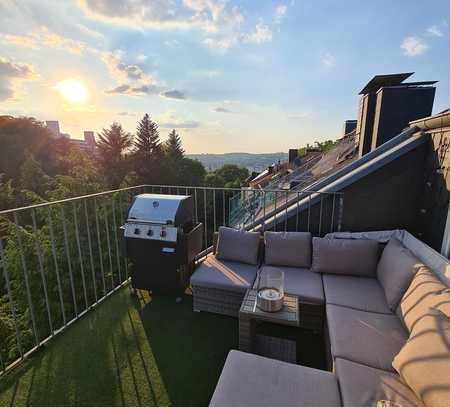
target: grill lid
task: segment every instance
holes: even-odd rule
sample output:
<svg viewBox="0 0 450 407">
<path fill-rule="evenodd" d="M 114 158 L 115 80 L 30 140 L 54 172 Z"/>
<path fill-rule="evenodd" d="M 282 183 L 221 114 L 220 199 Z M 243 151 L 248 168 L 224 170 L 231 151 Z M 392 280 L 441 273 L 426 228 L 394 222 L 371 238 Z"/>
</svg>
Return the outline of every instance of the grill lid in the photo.
<svg viewBox="0 0 450 407">
<path fill-rule="evenodd" d="M 147 194 L 140 194 L 134 198 L 128 213 L 128 221 L 136 220 L 155 223 L 168 224 L 172 224 L 176 226 L 183 225 L 191 221 L 193 216 L 193 204 L 191 196 L 177 195 Z"/>
</svg>

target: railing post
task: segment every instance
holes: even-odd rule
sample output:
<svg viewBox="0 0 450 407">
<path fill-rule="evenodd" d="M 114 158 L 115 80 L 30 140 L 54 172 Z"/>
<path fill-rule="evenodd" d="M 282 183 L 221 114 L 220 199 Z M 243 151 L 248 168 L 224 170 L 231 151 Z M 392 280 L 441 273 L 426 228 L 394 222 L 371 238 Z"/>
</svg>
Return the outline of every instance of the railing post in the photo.
<svg viewBox="0 0 450 407">
<path fill-rule="evenodd" d="M 28 276 L 28 271 L 24 254 L 23 249 L 20 227 L 18 221 L 17 213 L 14 211 L 14 220 L 16 235 L 17 247 L 18 247 L 25 283 L 27 300 L 30 311 L 33 333 L 35 338 L 36 346 L 40 345 L 39 344 L 39 337 L 35 317 L 34 307 L 32 299 L 31 294 Z"/>
<path fill-rule="evenodd" d="M 50 331 L 53 335 L 53 324 L 51 312 L 49 302 L 47 287 L 47 283 L 44 271 L 42 255 L 42 249 L 39 240 L 37 232 L 36 215 L 34 207 L 31 212 L 32 220 L 32 224 L 35 243 L 36 252 L 38 257 L 39 269 L 43 286 L 44 296 L 46 307 L 49 325 Z"/>
<path fill-rule="evenodd" d="M 338 220 L 338 225 L 337 229 L 339 233 L 340 232 L 342 228 L 343 214 L 344 201 L 344 197 L 343 194 L 341 194 L 339 199 L 339 203 Z"/>
<path fill-rule="evenodd" d="M 86 225 L 86 231 L 88 239 L 88 244 L 90 260 L 91 271 L 93 284 L 94 293 L 95 301 L 96 303 L 98 300 L 97 289 L 96 284 L 95 269 L 93 260 L 92 241 L 91 242 L 90 228 L 88 215 L 87 208 L 87 199 L 85 199 L 84 202 L 84 210 Z"/>
<path fill-rule="evenodd" d="M 4 276 L 8 298 L 9 304 L 14 326 L 17 346 L 22 359 L 24 353 L 23 351 L 20 331 L 18 327 L 16 311 L 16 306 L 15 308 L 12 292 L 9 278 L 8 269 L 6 262 L 3 246 L 2 239 L 0 239 L 0 258 Z"/>
<path fill-rule="evenodd" d="M 89 309 L 89 304 L 87 294 L 86 284 L 84 272 L 84 267 L 82 253 L 80 240 L 79 233 L 78 219 L 77 214 L 76 204 L 77 203 L 73 202 L 73 214 L 75 229 L 76 240 L 77 246 L 80 265 L 80 269 L 82 278 L 82 283 L 85 302 L 85 309 Z"/>
<path fill-rule="evenodd" d="M 67 229 L 65 219 L 63 206 L 61 206 L 60 211 L 62 224 L 63 226 L 64 242 L 67 260 L 69 275 L 70 283 L 72 292 L 72 296 L 74 305 L 75 316 L 78 316 L 78 308 L 75 290 L 73 276 L 72 272 L 71 257 L 68 241 Z"/>
<path fill-rule="evenodd" d="M 63 297 L 61 281 L 59 272 L 59 268 L 56 249 L 53 226 L 52 215 L 50 207 L 47 207 L 47 220 L 49 229 L 51 246 L 53 259 L 54 261 L 55 273 L 57 281 L 58 291 L 63 321 L 64 326 L 66 325 L 67 321 L 66 317 Z"/>
</svg>

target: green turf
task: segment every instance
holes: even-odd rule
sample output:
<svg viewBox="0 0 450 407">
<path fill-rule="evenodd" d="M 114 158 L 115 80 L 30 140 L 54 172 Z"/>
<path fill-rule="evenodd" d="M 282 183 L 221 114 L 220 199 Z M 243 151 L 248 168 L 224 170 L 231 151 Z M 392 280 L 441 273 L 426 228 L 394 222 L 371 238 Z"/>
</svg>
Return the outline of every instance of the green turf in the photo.
<svg viewBox="0 0 450 407">
<path fill-rule="evenodd" d="M 136 297 L 132 297 L 127 287 L 118 292 L 63 333 L 21 366 L 0 379 L 0 406 L 82 406 L 207 406 L 229 350 L 237 347 L 238 333 L 237 319 L 204 313 L 193 313 L 191 299 L 188 295 L 178 305 L 173 298 L 157 297 L 152 300 L 143 291 Z"/>
</svg>

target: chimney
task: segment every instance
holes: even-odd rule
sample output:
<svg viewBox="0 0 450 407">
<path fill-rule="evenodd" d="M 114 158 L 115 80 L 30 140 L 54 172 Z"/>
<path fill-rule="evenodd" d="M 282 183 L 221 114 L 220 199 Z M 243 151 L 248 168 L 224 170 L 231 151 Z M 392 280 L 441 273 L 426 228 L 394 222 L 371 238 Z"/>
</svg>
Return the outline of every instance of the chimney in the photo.
<svg viewBox="0 0 450 407">
<path fill-rule="evenodd" d="M 356 138 L 359 142 L 359 158 L 394 137 L 407 127 L 410 121 L 431 115 L 434 100 L 435 90 L 434 84 L 438 81 L 428 81 L 404 83 L 403 81 L 410 77 L 414 72 L 383 75 L 375 75 L 360 92 L 361 98 L 360 102 L 358 120 L 356 128 Z"/>
</svg>

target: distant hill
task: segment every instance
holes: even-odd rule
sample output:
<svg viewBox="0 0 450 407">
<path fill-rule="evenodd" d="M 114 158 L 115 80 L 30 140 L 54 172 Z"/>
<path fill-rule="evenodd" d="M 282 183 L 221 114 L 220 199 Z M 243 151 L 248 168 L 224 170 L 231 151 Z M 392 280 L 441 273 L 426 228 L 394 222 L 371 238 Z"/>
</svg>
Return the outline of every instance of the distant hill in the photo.
<svg viewBox="0 0 450 407">
<path fill-rule="evenodd" d="M 187 158 L 195 159 L 201 162 L 207 170 L 213 170 L 227 164 L 234 164 L 242 167 L 246 167 L 249 171 L 255 171 L 259 172 L 265 169 L 269 165 L 279 160 L 282 162 L 288 160 L 288 154 L 283 152 L 273 153 L 263 153 L 259 154 L 235 152 L 234 153 L 214 154 L 188 154 Z"/>
</svg>

